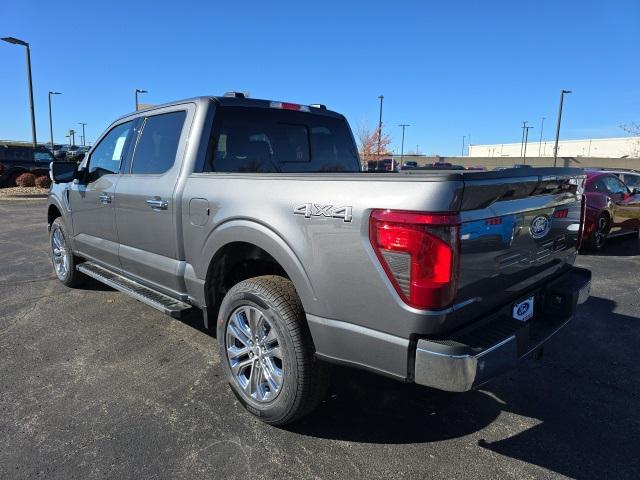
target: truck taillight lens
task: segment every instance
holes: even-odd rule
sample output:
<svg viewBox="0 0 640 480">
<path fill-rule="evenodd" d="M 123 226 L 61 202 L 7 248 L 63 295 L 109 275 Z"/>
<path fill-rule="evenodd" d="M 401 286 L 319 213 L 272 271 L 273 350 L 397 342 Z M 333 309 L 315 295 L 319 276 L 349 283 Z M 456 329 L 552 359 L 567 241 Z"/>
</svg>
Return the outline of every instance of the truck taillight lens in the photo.
<svg viewBox="0 0 640 480">
<path fill-rule="evenodd" d="M 389 279 L 404 302 L 413 307 L 421 309 L 439 309 L 448 307 L 452 304 L 456 294 L 459 269 L 459 233 L 460 219 L 458 215 L 448 214 L 435 214 L 405 211 L 373 210 L 370 219 L 370 240 L 374 250 Z"/>
</svg>

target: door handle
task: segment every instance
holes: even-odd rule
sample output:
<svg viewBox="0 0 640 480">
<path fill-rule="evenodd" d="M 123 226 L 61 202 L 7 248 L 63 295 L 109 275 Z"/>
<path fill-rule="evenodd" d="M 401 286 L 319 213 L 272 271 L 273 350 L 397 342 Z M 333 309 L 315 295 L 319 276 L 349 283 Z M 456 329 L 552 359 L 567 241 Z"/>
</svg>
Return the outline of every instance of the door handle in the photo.
<svg viewBox="0 0 640 480">
<path fill-rule="evenodd" d="M 162 200 L 158 197 L 146 200 L 146 204 L 150 206 L 153 210 L 167 210 L 168 208 L 168 201 L 164 200 Z"/>
<path fill-rule="evenodd" d="M 105 192 L 103 192 L 99 197 L 100 203 L 105 204 L 109 204 L 112 202 L 112 198 L 110 195 Z"/>
</svg>

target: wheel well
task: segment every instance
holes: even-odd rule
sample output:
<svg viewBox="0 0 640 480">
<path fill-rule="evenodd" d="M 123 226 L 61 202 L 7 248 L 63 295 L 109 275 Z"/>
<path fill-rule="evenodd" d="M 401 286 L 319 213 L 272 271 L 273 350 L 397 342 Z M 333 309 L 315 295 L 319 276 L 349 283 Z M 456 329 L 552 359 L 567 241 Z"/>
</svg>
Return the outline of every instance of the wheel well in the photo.
<svg viewBox="0 0 640 480">
<path fill-rule="evenodd" d="M 50 205 L 48 209 L 47 220 L 48 228 L 50 229 L 53 222 L 56 218 L 61 216 L 61 214 L 57 207 L 54 205 Z"/>
<path fill-rule="evenodd" d="M 214 256 L 209 266 L 206 279 L 207 304 L 211 315 L 216 315 L 223 298 L 233 286 L 241 281 L 254 277 L 264 275 L 276 275 L 289 278 L 282 266 L 266 251 L 252 244 L 244 242 L 233 242 L 222 247 Z"/>
</svg>

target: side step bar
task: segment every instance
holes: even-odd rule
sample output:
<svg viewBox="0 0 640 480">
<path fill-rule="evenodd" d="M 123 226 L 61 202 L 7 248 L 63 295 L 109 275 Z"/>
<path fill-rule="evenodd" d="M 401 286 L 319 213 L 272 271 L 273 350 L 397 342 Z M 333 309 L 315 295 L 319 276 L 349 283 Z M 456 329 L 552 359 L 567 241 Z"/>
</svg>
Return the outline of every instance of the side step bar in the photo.
<svg viewBox="0 0 640 480">
<path fill-rule="evenodd" d="M 184 312 L 193 308 L 190 304 L 177 300 L 173 298 L 109 270 L 92 262 L 88 261 L 82 263 L 77 266 L 78 271 L 130 296 L 175 318 L 181 317 Z"/>
</svg>

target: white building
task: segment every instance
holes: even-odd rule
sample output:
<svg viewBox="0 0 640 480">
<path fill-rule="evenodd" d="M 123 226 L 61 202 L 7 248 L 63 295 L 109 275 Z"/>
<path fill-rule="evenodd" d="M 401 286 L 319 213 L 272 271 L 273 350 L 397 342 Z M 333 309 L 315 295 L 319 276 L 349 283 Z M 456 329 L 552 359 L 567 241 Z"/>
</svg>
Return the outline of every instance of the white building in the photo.
<svg viewBox="0 0 640 480">
<path fill-rule="evenodd" d="M 640 136 L 630 137 L 608 138 L 558 141 L 558 157 L 590 157 L 615 158 L 640 157 Z M 511 143 L 484 145 L 469 145 L 469 157 L 522 157 L 522 144 L 518 143 Z M 553 157 L 554 141 L 529 141 L 527 145 L 526 157 Z"/>
</svg>

